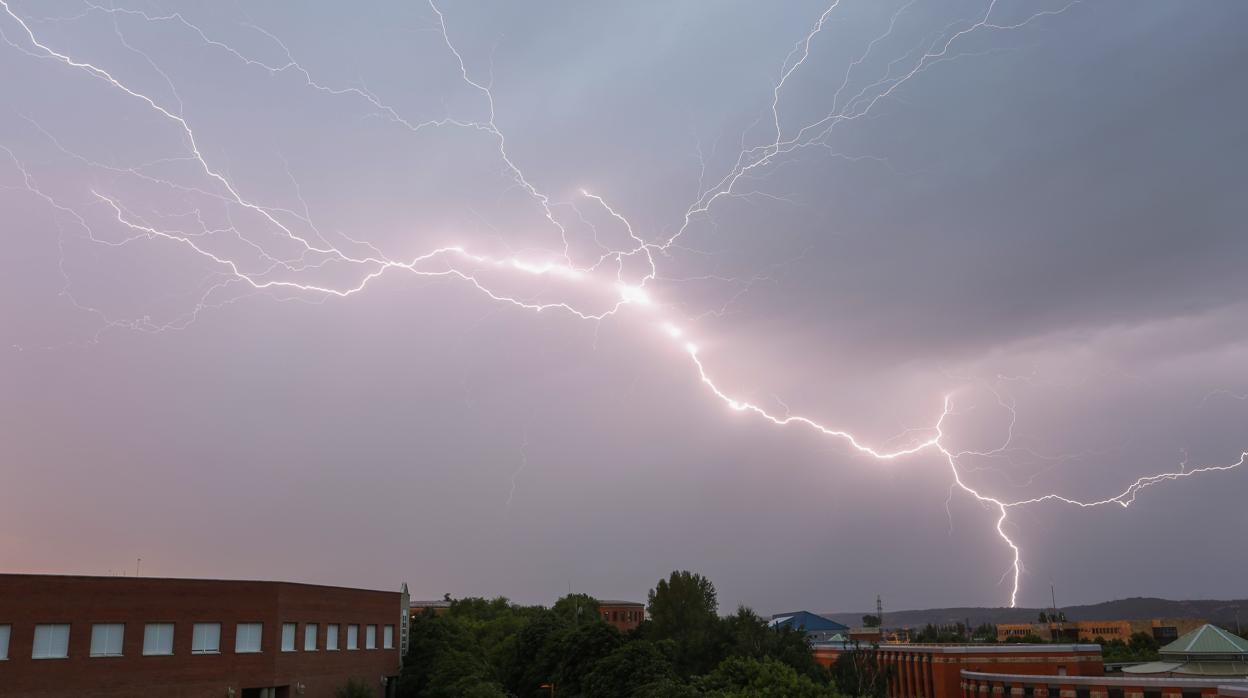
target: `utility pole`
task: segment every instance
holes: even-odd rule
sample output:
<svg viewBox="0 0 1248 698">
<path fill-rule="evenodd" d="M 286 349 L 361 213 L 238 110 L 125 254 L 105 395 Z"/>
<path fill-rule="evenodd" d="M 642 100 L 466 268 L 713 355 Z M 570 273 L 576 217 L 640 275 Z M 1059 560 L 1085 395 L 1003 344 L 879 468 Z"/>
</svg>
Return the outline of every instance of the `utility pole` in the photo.
<svg viewBox="0 0 1248 698">
<path fill-rule="evenodd" d="M 881 596 L 877 593 L 876 606 L 876 615 L 881 634 L 883 633 L 883 620 L 882 601 Z"/>
<path fill-rule="evenodd" d="M 1051 603 L 1050 622 L 1056 624 L 1057 628 L 1057 640 L 1061 640 L 1064 639 L 1064 626 L 1058 619 L 1055 597 L 1055 585 L 1051 582 Z M 1052 631 L 1049 636 L 1054 640 Z"/>
<path fill-rule="evenodd" d="M 136 572 L 135 576 L 138 577 L 140 573 L 141 561 L 141 557 L 137 558 L 136 559 Z"/>
</svg>

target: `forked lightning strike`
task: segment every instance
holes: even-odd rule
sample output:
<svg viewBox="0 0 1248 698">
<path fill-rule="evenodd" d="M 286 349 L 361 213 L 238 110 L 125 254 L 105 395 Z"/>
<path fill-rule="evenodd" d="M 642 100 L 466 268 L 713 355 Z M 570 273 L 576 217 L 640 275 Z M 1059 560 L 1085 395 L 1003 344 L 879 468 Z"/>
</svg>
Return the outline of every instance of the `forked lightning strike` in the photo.
<svg viewBox="0 0 1248 698">
<path fill-rule="evenodd" d="M 461 81 L 483 97 L 489 114 L 486 120 L 452 119 L 410 121 L 372 92 L 361 88 L 329 86 L 315 79 L 272 32 L 247 25 L 278 45 L 288 62 L 271 66 L 210 36 L 180 14 L 154 15 L 135 10 L 89 4 L 85 13 L 118 14 L 148 22 L 175 24 L 214 49 L 226 52 L 245 66 L 277 75 L 288 72 L 300 75 L 309 88 L 336 98 L 358 99 L 387 120 L 412 131 L 428 128 L 462 128 L 483 132 L 493 139 L 506 172 L 530 198 L 558 235 L 561 248 L 551 254 L 560 261 L 492 257 L 475 254 L 462 245 L 440 247 L 407 259 L 392 259 L 370 243 L 343 236 L 371 252 L 364 255 L 350 254 L 324 240 L 307 215 L 262 205 L 246 197 L 205 157 L 180 103 L 173 109 L 119 79 L 110 71 L 44 44 L 7 0 L 0 0 L 0 8 L 26 41 L 19 45 L 0 28 L 0 40 L 24 54 L 52 60 L 102 81 L 129 98 L 140 101 L 173 125 L 185 137 L 190 157 L 219 192 L 154 178 L 131 168 L 128 173 L 148 181 L 210 196 L 251 212 L 300 248 L 298 256 L 285 258 L 232 225 L 213 229 L 195 212 L 202 231 L 193 234 L 142 220 L 109 192 L 93 190 L 89 193 L 127 233 L 120 241 L 98 236 L 80 213 L 40 189 L 26 167 L 9 148 L 3 148 L 22 175 L 24 188 L 66 216 L 93 242 L 119 246 L 152 239 L 171 242 L 222 269 L 226 282 L 235 281 L 257 291 L 280 289 L 297 294 L 344 298 L 359 294 L 374 280 L 390 271 L 430 277 L 450 277 L 466 282 L 490 299 L 529 311 L 562 311 L 577 319 L 601 321 L 628 307 L 645 314 L 682 352 L 709 393 L 733 411 L 748 413 L 777 426 L 798 426 L 844 442 L 863 457 L 887 462 L 931 451 L 945 460 L 955 486 L 996 512 L 994 529 L 1010 551 L 1010 606 L 1016 605 L 1022 574 L 1022 552 L 1006 528 L 1010 508 L 1053 502 L 1085 508 L 1116 504 L 1126 509 L 1143 489 L 1159 483 L 1240 468 L 1248 458 L 1244 451 L 1235 462 L 1143 476 L 1113 497 L 1089 501 L 1054 493 L 1013 502 L 983 493 L 964 481 L 958 459 L 968 456 L 995 456 L 1010 448 L 1016 415 L 1012 404 L 998 400 L 1011 413 L 1011 424 L 1002 445 L 986 451 L 954 451 L 945 443 L 945 422 L 952 412 L 953 396 L 946 395 L 932 425 L 921 440 L 894 450 L 870 445 L 852 433 L 788 411 L 782 416 L 733 395 L 714 381 L 693 341 L 647 288 L 659 275 L 656 254 L 671 251 L 680 237 L 721 199 L 742 196 L 735 189 L 740 181 L 792 151 L 814 146 L 829 147 L 828 139 L 837 125 L 862 117 L 912 79 L 937 64 L 954 58 L 954 47 L 963 37 L 979 32 L 1016 30 L 1040 18 L 1066 13 L 1078 0 L 1058 9 L 1039 11 L 1011 24 L 993 20 L 997 0 L 989 0 L 979 18 L 947 26 L 894 78 L 893 66 L 904 63 L 909 54 L 889 63 L 887 72 L 841 104 L 841 95 L 876 46 L 890 37 L 899 19 L 918 0 L 912 0 L 891 14 L 886 29 L 868 43 L 858 59 L 850 63 L 832 101 L 832 112 L 786 135 L 781 112 L 784 89 L 811 57 L 812 47 L 841 3 L 834 0 L 783 60 L 771 99 L 772 140 L 741 150 L 729 171 L 712 187 L 700 190 L 675 232 L 659 242 L 649 241 L 601 196 L 582 190 L 580 194 L 624 228 L 632 246 L 606 250 L 590 263 L 579 267 L 573 259 L 569 232 L 556 214 L 557 203 L 531 183 L 508 153 L 505 136 L 496 124 L 496 103 L 489 85 L 473 78 L 449 33 L 445 16 L 433 0 L 429 4 L 446 49 L 453 58 Z M 593 311 L 570 301 L 536 302 L 496 290 L 482 275 L 489 270 L 529 277 L 548 277 L 610 299 Z M 299 277 L 331 261 L 360 270 L 354 282 L 343 285 L 307 282 Z M 259 254 L 260 267 L 213 249 L 213 233 L 234 234 Z M 309 226 L 319 241 L 315 243 L 279 218 L 289 214 Z M 642 259 L 645 271 L 629 279 L 624 270 L 626 259 Z M 34 125 L 63 152 L 72 156 L 45 129 Z M 524 462 L 512 476 L 509 504 Z M 173 85 L 150 57 L 144 56 L 173 89 Z M 73 155 L 91 167 L 108 167 Z M 135 322 L 121 325 L 148 328 Z"/>
</svg>

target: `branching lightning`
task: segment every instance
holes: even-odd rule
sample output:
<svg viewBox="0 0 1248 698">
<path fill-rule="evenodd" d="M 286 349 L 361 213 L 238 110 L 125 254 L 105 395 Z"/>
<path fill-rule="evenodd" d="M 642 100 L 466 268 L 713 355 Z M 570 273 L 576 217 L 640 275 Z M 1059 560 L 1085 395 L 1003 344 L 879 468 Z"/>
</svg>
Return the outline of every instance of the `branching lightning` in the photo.
<svg viewBox="0 0 1248 698">
<path fill-rule="evenodd" d="M 628 244 L 618 248 L 603 244 L 590 224 L 601 254 L 581 265 L 574 258 L 570 231 L 558 213 L 565 204 L 586 224 L 577 202 L 559 202 L 542 192 L 515 162 L 496 120 L 497 104 L 489 82 L 474 78 L 454 41 L 445 16 L 434 0 L 428 3 L 439 34 L 463 84 L 480 97 L 487 113 L 484 119 L 413 120 L 366 88 L 333 86 L 316 79 L 275 34 L 254 25 L 245 25 L 274 43 L 286 60 L 280 64 L 265 63 L 215 38 L 179 13 L 161 15 L 88 3 L 82 16 L 93 13 L 111 14 L 118 39 L 129 50 L 140 55 L 164 79 L 176 104 L 165 104 L 102 67 L 44 42 L 8 0 L 0 0 L 0 39 L 12 49 L 86 75 L 152 110 L 181 136 L 188 152 L 180 158 L 194 163 L 209 182 L 192 186 L 147 174 L 144 167 L 117 168 L 74 155 L 32 119 L 31 124 L 60 151 L 89 166 L 214 198 L 262 222 L 256 231 L 234 223 L 212 228 L 196 210 L 179 217 L 191 222 L 179 225 L 144 219 L 113 192 L 92 188 L 89 197 L 124 234 L 120 238 L 95 231 L 85 214 L 42 190 L 25 164 L 9 148 L 2 148 L 20 175 L 21 186 L 97 244 L 119 246 L 150 242 L 171 244 L 216 268 L 220 280 L 207 289 L 190 320 L 206 305 L 211 294 L 227 285 L 310 298 L 349 298 L 360 294 L 375 280 L 388 273 L 447 278 L 465 283 L 490 300 L 522 310 L 560 312 L 578 320 L 600 322 L 627 309 L 645 316 L 659 333 L 675 344 L 708 394 L 731 410 L 748 414 L 779 427 L 803 428 L 841 442 L 864 458 L 888 462 L 929 452 L 940 457 L 949 469 L 952 485 L 993 512 L 993 528 L 1009 551 L 1010 606 L 1017 603 L 1022 571 L 1022 551 L 1011 536 L 1008 519 L 1011 509 L 1048 503 L 1087 508 L 1114 504 L 1127 509 L 1145 487 L 1241 467 L 1248 458 L 1248 450 L 1231 463 L 1190 468 L 1140 477 L 1115 496 L 1088 500 L 1055 493 L 1015 501 L 985 493 L 965 482 L 962 458 L 996 456 L 1012 448 L 1017 417 L 1014 403 L 998 397 L 999 406 L 1010 413 L 1010 425 L 1000 445 L 983 451 L 954 450 L 947 444 L 945 428 L 955 400 L 952 394 L 944 396 L 930 426 L 907 432 L 922 435 L 901 448 L 872 445 L 848 429 L 827 426 L 810 417 L 795 413 L 777 396 L 783 415 L 741 398 L 715 380 L 691 334 L 651 290 L 664 255 L 679 248 L 678 240 L 722 200 L 768 194 L 741 190 L 741 185 L 794 151 L 812 147 L 831 149 L 829 139 L 838 125 L 864 117 L 909 82 L 938 64 L 954 59 L 964 38 L 976 33 L 1012 31 L 1072 9 L 1076 2 L 1009 22 L 995 19 L 997 0 L 989 0 L 980 16 L 950 25 L 926 44 L 889 63 L 886 72 L 846 98 L 853 79 L 917 0 L 902 5 L 889 16 L 887 25 L 849 66 L 831 98 L 831 111 L 814 121 L 786 129 L 783 116 L 784 93 L 810 61 L 841 0 L 833 0 L 783 60 L 770 99 L 770 136 L 761 144 L 742 147 L 730 169 L 708 187 L 700 180 L 697 194 L 672 234 L 652 239 L 636 229 L 628 217 L 599 194 L 581 190 L 580 205 L 599 210 L 627 235 Z M 490 138 L 505 172 L 533 203 L 559 240 L 547 258 L 496 257 L 474 253 L 467 245 L 442 246 L 404 259 L 392 258 L 370 242 L 342 235 L 351 245 L 334 245 L 317 229 L 301 194 L 302 211 L 271 207 L 243 194 L 202 149 L 174 84 L 157 63 L 126 41 L 117 18 L 169 25 L 253 70 L 299 75 L 307 88 L 335 99 L 357 100 L 374 114 L 411 132 L 441 128 L 469 129 Z M 603 299 L 592 306 L 568 300 L 541 302 L 501 290 L 488 279 L 494 274 L 545 278 Z M 353 270 L 353 281 L 338 284 L 315 280 L 314 273 L 332 264 Z M 186 320 L 168 324 L 107 320 L 107 326 L 154 331 L 184 328 Z M 223 250 L 217 238 L 241 241 L 256 257 L 244 259 Z M 512 477 L 508 505 L 526 460 L 527 432 L 519 466 Z M 293 255 L 265 241 L 274 238 L 295 247 Z M 642 271 L 627 271 L 637 261 Z M 1245 396 L 1220 391 L 1238 400 Z"/>
</svg>

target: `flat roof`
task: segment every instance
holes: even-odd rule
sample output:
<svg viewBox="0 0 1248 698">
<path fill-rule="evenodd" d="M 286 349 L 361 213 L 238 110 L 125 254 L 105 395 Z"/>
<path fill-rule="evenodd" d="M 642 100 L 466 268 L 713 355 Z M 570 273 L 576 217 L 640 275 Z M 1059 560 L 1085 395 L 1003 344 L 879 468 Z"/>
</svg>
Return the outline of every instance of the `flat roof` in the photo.
<svg viewBox="0 0 1248 698">
<path fill-rule="evenodd" d="M 1026 644 L 1018 643 L 996 644 L 904 644 L 885 643 L 878 646 L 870 646 L 862 649 L 877 649 L 885 651 L 902 650 L 906 651 L 951 654 L 987 653 L 992 654 L 1051 652 L 1101 652 L 1101 646 L 1096 644 Z M 816 643 L 812 646 L 816 649 L 849 649 L 854 647 L 854 643 Z"/>
<path fill-rule="evenodd" d="M 400 591 L 374 589 L 278 580 L 235 579 L 215 578 L 107 575 L 42 574 L 35 573 L 0 573 L 0 580 L 21 578 L 34 579 L 90 581 L 127 582 L 145 582 L 168 583 L 188 582 L 220 584 L 251 584 L 295 586 L 324 589 L 332 589 L 359 592 L 387 593 L 400 594 Z"/>
<path fill-rule="evenodd" d="M 1176 677 L 1154 678 L 1143 676 L 1120 677 L 1110 676 L 1036 675 L 987 673 L 962 670 L 960 673 L 963 678 L 1005 682 L 1080 685 L 1105 685 L 1134 686 L 1173 685 L 1199 687 L 1233 686 L 1243 689 L 1248 688 L 1248 679 L 1230 679 L 1217 677 L 1199 678 L 1180 678 Z"/>
</svg>

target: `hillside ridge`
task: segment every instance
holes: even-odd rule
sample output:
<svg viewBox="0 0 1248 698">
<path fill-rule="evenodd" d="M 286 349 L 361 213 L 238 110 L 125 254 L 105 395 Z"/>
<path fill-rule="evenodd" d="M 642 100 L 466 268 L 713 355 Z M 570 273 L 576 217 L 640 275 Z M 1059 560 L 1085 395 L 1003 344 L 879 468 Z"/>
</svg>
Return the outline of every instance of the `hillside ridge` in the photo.
<svg viewBox="0 0 1248 698">
<path fill-rule="evenodd" d="M 1148 597 L 1133 597 L 1091 604 L 1059 607 L 1069 620 L 1141 620 L 1154 618 L 1185 617 L 1203 618 L 1211 622 L 1234 627 L 1239 612 L 1239 622 L 1248 623 L 1248 599 L 1230 600 L 1176 600 Z M 1036 622 L 1043 608 L 976 607 L 952 607 L 945 608 L 884 611 L 886 627 L 919 627 L 929 624 L 943 625 L 969 621 L 971 625 Z M 862 616 L 873 611 L 820 613 L 825 617 L 852 626 L 861 625 Z"/>
</svg>

